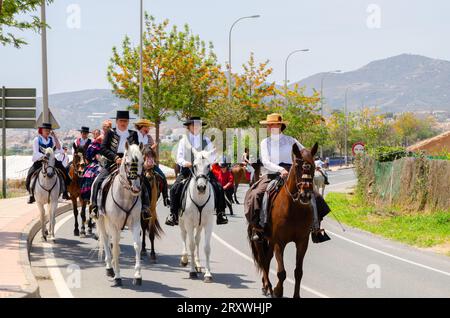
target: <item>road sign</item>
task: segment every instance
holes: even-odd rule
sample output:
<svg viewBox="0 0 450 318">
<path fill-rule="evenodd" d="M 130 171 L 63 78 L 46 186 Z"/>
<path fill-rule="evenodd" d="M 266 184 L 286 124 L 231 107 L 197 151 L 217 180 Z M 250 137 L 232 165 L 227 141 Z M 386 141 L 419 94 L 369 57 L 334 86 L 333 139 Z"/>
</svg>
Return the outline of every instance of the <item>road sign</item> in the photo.
<svg viewBox="0 0 450 318">
<path fill-rule="evenodd" d="M 2 189 L 3 197 L 6 198 L 6 129 L 11 128 L 34 128 L 36 123 L 35 117 L 36 115 L 36 89 L 20 88 L 6 88 L 3 86 L 0 91 L 1 108 L 0 111 L 0 124 L 2 128 Z"/>
<path fill-rule="evenodd" d="M 353 156 L 355 156 L 359 154 L 363 154 L 365 151 L 365 144 L 362 142 L 356 142 L 352 147 L 352 152 Z"/>
<path fill-rule="evenodd" d="M 60 128 L 60 127 L 59 123 L 58 123 L 49 108 L 49 122 L 52 126 L 52 129 L 56 129 Z M 43 113 L 41 113 L 36 121 L 36 128 L 43 124 Z"/>
</svg>

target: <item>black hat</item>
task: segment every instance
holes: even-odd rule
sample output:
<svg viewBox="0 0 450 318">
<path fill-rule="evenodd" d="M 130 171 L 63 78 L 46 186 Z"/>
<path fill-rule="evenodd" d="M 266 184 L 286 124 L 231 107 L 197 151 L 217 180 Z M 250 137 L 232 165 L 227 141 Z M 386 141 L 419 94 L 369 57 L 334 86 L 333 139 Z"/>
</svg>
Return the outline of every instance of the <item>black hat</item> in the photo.
<svg viewBox="0 0 450 318">
<path fill-rule="evenodd" d="M 118 110 L 116 114 L 116 117 L 111 118 L 114 119 L 125 119 L 130 120 L 128 119 L 133 119 L 135 118 L 131 118 L 129 117 L 129 113 L 128 109 L 127 111 Z"/>
<path fill-rule="evenodd" d="M 50 130 L 52 129 L 52 125 L 49 123 L 42 123 L 40 127 L 39 125 L 39 128 L 46 129 L 50 129 Z"/>
<path fill-rule="evenodd" d="M 205 126 L 206 124 L 207 123 L 203 122 L 201 118 L 197 116 L 193 116 L 191 117 L 184 122 L 183 125 L 187 126 L 191 124 L 194 124 L 195 121 L 199 121 L 202 122 L 202 126 Z"/>
<path fill-rule="evenodd" d="M 78 130 L 82 133 L 90 133 L 89 127 L 82 126 L 80 130 Z"/>
</svg>

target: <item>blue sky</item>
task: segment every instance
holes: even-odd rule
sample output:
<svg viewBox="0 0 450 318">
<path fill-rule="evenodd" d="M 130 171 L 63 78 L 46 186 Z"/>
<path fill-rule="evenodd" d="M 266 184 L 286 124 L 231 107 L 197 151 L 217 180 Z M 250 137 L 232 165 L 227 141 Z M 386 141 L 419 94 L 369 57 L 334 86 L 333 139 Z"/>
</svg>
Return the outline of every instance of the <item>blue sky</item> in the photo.
<svg viewBox="0 0 450 318">
<path fill-rule="evenodd" d="M 233 30 L 233 70 L 241 70 L 240 66 L 252 51 L 260 62 L 268 58 L 274 70 L 270 80 L 281 84 L 284 79 L 284 61 L 288 53 L 295 49 L 310 48 L 310 52 L 292 56 L 289 65 L 289 81 L 296 81 L 318 72 L 340 69 L 348 71 L 361 67 L 370 61 L 404 53 L 411 53 L 450 60 L 450 22 L 448 18 L 450 10 L 450 2 L 445 0 L 369 0 L 229 0 L 225 1 L 207 0 L 145 0 L 145 9 L 159 20 L 168 18 L 172 24 L 181 25 L 188 23 L 194 31 L 207 41 L 212 41 L 221 64 L 228 60 L 228 31 L 234 20 L 242 16 L 260 14 L 261 18 L 241 21 Z M 48 31 L 49 77 L 49 92 L 54 93 L 94 88 L 110 88 L 106 78 L 106 70 L 113 45 L 120 45 L 125 34 L 129 35 L 134 43 L 138 43 L 139 21 L 139 0 L 56 0 L 47 10 L 48 22 L 52 29 Z M 9 47 L 0 47 L 0 84 L 9 87 L 35 87 L 41 90 L 40 39 L 38 35 L 30 33 L 21 33 L 30 44 L 19 50 Z M 80 8 L 80 28 L 68 28 L 67 23 L 69 15 L 66 10 L 73 4 Z M 367 18 L 374 14 L 366 12 L 370 4 L 375 4 L 380 10 L 380 28 L 368 28 Z"/>
</svg>

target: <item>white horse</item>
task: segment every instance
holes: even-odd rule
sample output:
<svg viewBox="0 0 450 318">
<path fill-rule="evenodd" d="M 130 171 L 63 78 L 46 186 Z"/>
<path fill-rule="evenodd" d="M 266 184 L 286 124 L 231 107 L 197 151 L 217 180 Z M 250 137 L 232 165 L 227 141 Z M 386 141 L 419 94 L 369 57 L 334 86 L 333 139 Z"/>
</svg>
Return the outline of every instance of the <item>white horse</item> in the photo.
<svg viewBox="0 0 450 318">
<path fill-rule="evenodd" d="M 121 286 L 122 282 L 119 264 L 121 232 L 126 225 L 132 232 L 133 240 L 133 244 L 135 251 L 135 271 L 133 285 L 141 285 L 142 281 L 140 260 L 141 244 L 141 192 L 143 188 L 142 178 L 143 164 L 142 145 L 130 145 L 126 141 L 125 148 L 125 152 L 118 173 L 112 181 L 105 203 L 104 210 L 101 205 L 101 195 L 99 195 L 99 217 L 97 221 L 97 225 L 99 237 L 99 254 L 101 259 L 104 250 L 105 251 L 106 273 L 108 277 L 114 277 L 114 286 Z M 112 240 L 112 256 L 111 254 L 110 237 Z"/>
<path fill-rule="evenodd" d="M 55 166 L 55 156 L 52 148 L 47 148 L 42 159 L 42 168 L 38 174 L 31 179 L 31 184 L 35 184 L 34 193 L 35 199 L 40 212 L 42 238 L 47 242 L 47 236 L 51 241 L 55 241 L 55 233 L 56 211 L 58 203 L 58 199 L 61 192 L 61 181 L 57 173 Z M 46 230 L 45 217 L 45 206 L 46 204 L 49 217 L 49 231 Z"/>
<path fill-rule="evenodd" d="M 205 241 L 204 250 L 206 258 L 206 265 L 204 278 L 204 282 L 212 282 L 212 275 L 210 271 L 210 255 L 211 249 L 210 244 L 214 222 L 214 210 L 215 200 L 213 188 L 208 178 L 211 163 L 209 159 L 211 154 L 215 150 L 209 151 L 203 151 L 199 152 L 192 148 L 194 158 L 192 173 L 192 177 L 187 188 L 185 209 L 179 219 L 179 223 L 183 245 L 183 249 L 181 259 L 181 266 L 187 266 L 188 262 L 187 235 L 189 238 L 189 247 L 191 268 L 189 278 L 197 278 L 197 272 L 201 272 L 201 267 L 199 257 L 199 247 L 201 236 L 201 232 L 204 228 L 205 236 Z"/>
<path fill-rule="evenodd" d="M 314 177 L 313 183 L 314 185 L 315 191 L 319 192 L 321 188 L 321 195 L 324 196 L 325 184 L 325 178 L 320 171 L 316 171 Z"/>
</svg>

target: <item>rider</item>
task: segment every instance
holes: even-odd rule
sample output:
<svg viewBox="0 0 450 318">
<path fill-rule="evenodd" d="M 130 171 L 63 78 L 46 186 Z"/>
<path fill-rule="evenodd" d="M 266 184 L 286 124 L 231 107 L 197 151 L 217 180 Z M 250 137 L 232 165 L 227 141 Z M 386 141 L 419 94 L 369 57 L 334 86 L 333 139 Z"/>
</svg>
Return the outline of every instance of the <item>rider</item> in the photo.
<svg viewBox="0 0 450 318">
<path fill-rule="evenodd" d="M 260 144 L 260 153 L 263 166 L 261 179 L 248 190 L 245 199 L 245 214 L 248 221 L 252 227 L 252 241 L 258 241 L 262 239 L 262 233 L 266 230 L 268 210 L 263 208 L 263 198 L 268 186 L 271 181 L 281 177 L 283 180 L 287 178 L 289 169 L 292 165 L 292 148 L 294 143 L 298 145 L 299 149 L 305 148 L 295 138 L 282 134 L 286 127 L 287 122 L 283 121 L 282 116 L 276 113 L 268 114 L 266 119 L 259 124 L 266 125 L 270 136 L 262 140 Z M 321 218 L 330 211 L 322 197 L 316 193 L 317 206 Z M 260 225 L 260 219 L 264 224 Z"/>
<path fill-rule="evenodd" d="M 178 213 L 181 206 L 181 198 L 184 184 L 190 178 L 193 159 L 193 154 L 189 147 L 193 147 L 197 150 L 204 150 L 211 151 L 213 146 L 209 138 L 201 135 L 201 127 L 206 125 L 206 123 L 202 121 L 200 117 L 191 117 L 183 123 L 187 129 L 187 133 L 180 141 L 178 145 L 176 163 L 181 167 L 180 172 L 170 190 L 170 214 L 166 220 L 166 224 L 171 226 L 178 225 Z M 216 222 L 218 225 L 229 223 L 225 215 L 225 200 L 223 190 L 211 170 L 208 175 L 210 183 L 213 187 L 216 200 L 215 204 L 216 206 L 217 218 Z M 215 153 L 213 153 L 210 158 L 212 163 L 215 159 Z"/>
<path fill-rule="evenodd" d="M 139 144 L 137 132 L 128 129 L 129 119 L 129 111 L 124 111 L 118 110 L 115 118 L 116 120 L 116 127 L 107 131 L 105 136 L 101 145 L 100 154 L 106 158 L 107 162 L 105 168 L 101 170 L 94 182 L 92 187 L 91 202 L 92 217 L 98 217 L 98 207 L 97 196 L 103 182 L 109 175 L 111 171 L 112 171 L 120 165 L 125 151 L 125 145 L 127 141 L 130 145 L 134 144 L 138 145 Z M 142 191 L 142 215 L 145 219 L 149 219 L 149 202 L 148 191 Z"/>
<path fill-rule="evenodd" d="M 323 176 L 325 181 L 324 180 L 325 185 L 329 185 L 328 176 L 328 175 L 324 168 L 325 163 L 322 161 L 320 157 L 316 157 L 315 162 L 316 170 L 320 172 Z"/>
<path fill-rule="evenodd" d="M 251 164 L 250 158 L 249 149 L 250 148 L 246 147 L 242 156 L 242 163 L 246 169 L 250 174 L 250 183 L 254 182 L 253 181 L 255 170 Z"/>
<path fill-rule="evenodd" d="M 33 175 L 36 171 L 42 167 L 42 162 L 41 160 L 44 156 L 45 150 L 48 148 L 53 148 L 55 151 L 55 157 L 62 152 L 61 145 L 59 141 L 54 132 L 50 123 L 43 123 L 39 128 L 38 132 L 38 136 L 34 138 L 33 143 L 33 154 L 32 158 L 33 164 L 31 168 L 29 169 L 26 180 L 26 187 L 30 195 L 28 202 L 30 204 L 35 202 L 34 194 L 32 190 L 34 190 L 34 183 L 32 186 L 30 185 L 31 179 Z M 64 180 L 63 199 L 68 200 L 69 198 L 67 191 L 67 188 L 71 181 L 71 179 L 61 161 L 55 159 L 55 166 L 62 176 Z"/>
<path fill-rule="evenodd" d="M 233 215 L 233 211 L 231 201 L 232 203 L 232 197 L 234 193 L 234 179 L 233 175 L 229 169 L 229 165 L 226 161 L 226 159 L 224 156 L 219 164 L 215 164 L 212 170 L 217 180 L 222 187 L 227 200 L 227 204 L 230 210 L 230 214 Z M 218 165 L 218 169 L 215 168 L 216 165 Z"/>
<path fill-rule="evenodd" d="M 147 119 L 140 119 L 135 123 L 135 127 L 137 131 L 139 142 L 143 144 L 144 146 L 148 144 L 153 149 L 157 148 L 157 144 L 149 133 L 150 127 L 155 125 Z M 153 169 L 163 180 L 163 188 L 162 192 L 164 205 L 169 207 L 170 203 L 168 192 L 168 186 L 167 179 L 165 175 L 159 166 L 160 165 L 155 165 Z M 143 182 L 148 182 L 145 178 Z"/>
<path fill-rule="evenodd" d="M 84 171 L 83 176 L 81 183 L 80 192 L 82 200 L 89 201 L 91 197 L 91 187 L 93 182 L 100 171 L 100 166 L 98 158 L 100 156 L 101 142 L 101 134 L 99 129 L 95 129 L 93 132 L 93 140 L 86 150 L 85 155 L 86 159 L 88 163 Z"/>
<path fill-rule="evenodd" d="M 91 143 L 92 141 L 88 136 L 90 132 L 89 128 L 84 126 L 79 130 L 80 134 L 80 137 L 74 140 L 72 148 L 72 152 L 74 156 L 77 152 L 81 152 L 84 154 Z"/>
<path fill-rule="evenodd" d="M 68 147 L 64 145 L 62 148 L 63 150 L 63 152 L 57 154 L 56 157 L 57 160 L 61 161 L 62 164 L 66 170 L 69 170 L 69 160 L 68 151 Z"/>
</svg>

